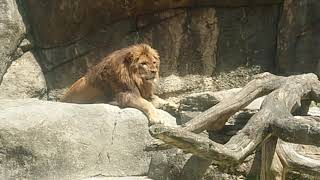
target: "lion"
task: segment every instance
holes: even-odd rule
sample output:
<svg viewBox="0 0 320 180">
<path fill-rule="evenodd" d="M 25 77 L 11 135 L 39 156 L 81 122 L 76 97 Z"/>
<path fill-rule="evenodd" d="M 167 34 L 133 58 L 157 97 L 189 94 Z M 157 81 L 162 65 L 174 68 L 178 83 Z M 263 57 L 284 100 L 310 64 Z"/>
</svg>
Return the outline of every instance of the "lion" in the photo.
<svg viewBox="0 0 320 180">
<path fill-rule="evenodd" d="M 158 105 L 166 101 L 154 95 L 155 85 L 159 77 L 160 58 L 157 51 L 146 44 L 137 44 L 113 52 L 107 56 L 100 62 L 94 66 L 82 77 L 74 83 L 64 95 L 61 100 L 62 102 L 75 103 L 97 103 L 101 102 L 108 103 L 115 101 L 122 107 L 130 107 L 138 109 L 145 113 L 149 120 L 149 125 L 163 123 L 163 122 L 158 116 L 155 105 Z"/>
</svg>

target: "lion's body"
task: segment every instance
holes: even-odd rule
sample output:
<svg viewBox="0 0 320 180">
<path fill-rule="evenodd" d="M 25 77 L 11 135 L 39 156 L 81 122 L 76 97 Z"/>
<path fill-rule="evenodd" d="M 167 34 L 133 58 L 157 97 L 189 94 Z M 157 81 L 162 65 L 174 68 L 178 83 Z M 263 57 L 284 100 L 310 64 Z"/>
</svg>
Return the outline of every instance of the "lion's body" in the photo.
<svg viewBox="0 0 320 180">
<path fill-rule="evenodd" d="M 80 103 L 96 103 L 102 101 L 107 97 L 104 96 L 106 96 L 104 92 L 100 89 L 95 87 L 88 84 L 89 83 L 86 77 L 84 76 L 78 80 L 72 85 L 64 96 L 61 101 L 65 102 Z"/>
<path fill-rule="evenodd" d="M 155 123 L 159 123 L 156 113 L 155 108 L 148 100 L 156 99 L 157 97 L 153 94 L 155 81 L 157 80 L 158 76 L 160 60 L 157 52 L 149 46 L 145 44 L 138 44 L 122 49 L 113 52 L 96 65 L 84 76 L 74 83 L 66 93 L 61 100 L 62 102 L 79 103 L 109 102 L 115 99 L 119 105 L 123 107 L 133 107 L 141 110 L 148 115 L 151 124 Z"/>
</svg>

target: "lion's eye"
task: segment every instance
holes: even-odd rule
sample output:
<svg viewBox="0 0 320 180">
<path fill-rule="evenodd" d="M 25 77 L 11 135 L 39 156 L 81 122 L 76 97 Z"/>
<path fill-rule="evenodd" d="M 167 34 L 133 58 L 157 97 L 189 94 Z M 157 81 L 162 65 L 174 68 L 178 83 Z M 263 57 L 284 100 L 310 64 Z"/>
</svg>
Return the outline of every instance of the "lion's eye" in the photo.
<svg viewBox="0 0 320 180">
<path fill-rule="evenodd" d="M 156 64 L 158 62 L 154 61 L 153 64 Z"/>
</svg>

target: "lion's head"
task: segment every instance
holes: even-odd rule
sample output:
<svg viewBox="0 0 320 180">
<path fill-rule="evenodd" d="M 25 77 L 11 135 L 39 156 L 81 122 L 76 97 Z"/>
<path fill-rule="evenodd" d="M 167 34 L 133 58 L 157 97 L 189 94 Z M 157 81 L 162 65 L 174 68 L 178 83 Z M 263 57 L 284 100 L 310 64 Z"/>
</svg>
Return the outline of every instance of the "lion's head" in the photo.
<svg viewBox="0 0 320 180">
<path fill-rule="evenodd" d="M 128 64 L 129 72 L 131 72 L 131 75 L 135 78 L 141 79 L 144 83 L 147 82 L 154 82 L 157 78 L 158 80 L 159 73 L 160 59 L 158 54 L 157 51 L 146 44 L 137 44 L 139 45 L 134 45 L 128 48 L 128 53 L 126 57 L 126 61 Z"/>
<path fill-rule="evenodd" d="M 97 88 L 103 89 L 104 92 L 110 87 L 114 93 L 128 89 L 133 89 L 137 87 L 139 90 L 141 95 L 146 98 L 152 96 L 154 88 L 155 83 L 159 76 L 160 59 L 157 51 L 146 44 L 137 44 L 129 47 L 118 50 L 113 52 L 103 59 L 102 61 L 92 68 L 90 70 L 86 75 L 86 77 L 91 85 Z"/>
</svg>

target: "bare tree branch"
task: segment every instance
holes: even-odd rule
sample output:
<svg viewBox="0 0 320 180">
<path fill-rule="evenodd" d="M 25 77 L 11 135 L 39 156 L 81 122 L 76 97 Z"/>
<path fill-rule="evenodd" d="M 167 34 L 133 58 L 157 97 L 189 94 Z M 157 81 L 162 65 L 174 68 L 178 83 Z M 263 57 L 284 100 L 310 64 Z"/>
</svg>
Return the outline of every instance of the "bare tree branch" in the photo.
<svg viewBox="0 0 320 180">
<path fill-rule="evenodd" d="M 280 158 L 283 165 L 287 170 L 288 171 L 290 170 L 317 177 L 320 177 L 320 160 L 310 158 L 302 155 L 298 153 L 294 150 L 294 146 L 298 146 L 295 144 L 289 144 L 284 142 L 280 140 L 278 143 L 276 151 L 279 158 Z"/>
<path fill-rule="evenodd" d="M 236 95 L 231 99 L 226 100 L 221 102 L 204 112 L 185 124 L 185 130 L 190 131 L 197 133 L 202 131 L 206 129 L 209 130 L 217 130 L 222 128 L 227 120 L 240 109 L 243 108 L 249 104 L 255 99 L 259 97 L 263 96 L 269 93 L 273 90 L 279 87 L 284 79 L 283 77 L 278 77 L 269 73 L 264 73 L 257 76 L 257 78 L 250 82 Z"/>
<path fill-rule="evenodd" d="M 272 133 L 283 140 L 287 142 L 297 143 L 302 144 L 309 145 L 313 145 L 320 146 L 320 122 L 313 119 L 309 117 L 290 117 L 286 119 L 276 119 L 273 121 L 271 125 L 272 129 Z"/>
<path fill-rule="evenodd" d="M 269 137 L 280 138 L 286 141 L 303 144 L 320 146 L 320 122 L 316 118 L 310 117 L 294 117 L 291 113 L 301 106 L 301 101 L 310 98 L 318 98 L 320 92 L 318 88 L 320 83 L 316 75 L 312 74 L 305 74 L 287 77 L 282 77 L 264 73 L 244 87 L 236 96 L 231 99 L 224 100 L 187 123 L 184 127 L 176 128 L 168 127 L 161 125 L 155 125 L 150 128 L 151 135 L 164 141 L 164 142 L 182 149 L 187 152 L 190 152 L 205 159 L 212 160 L 215 164 L 223 166 L 233 166 L 243 162 L 244 159 L 249 155 L 262 143 L 266 150 L 271 147 L 266 147 Z M 194 134 L 206 130 L 219 129 L 223 127 L 228 118 L 255 99 L 255 98 L 268 94 L 263 102 L 260 110 L 253 116 L 249 120 L 243 128 L 225 144 L 219 144 L 205 137 Z M 309 167 L 308 173 L 314 175 L 319 168 L 319 162 L 308 160 L 306 161 L 284 146 L 279 149 L 277 144 L 277 154 L 264 151 L 265 157 L 272 157 L 274 161 L 265 162 L 264 168 L 273 168 L 272 175 L 266 175 L 269 171 L 264 169 L 261 175 L 264 179 L 271 179 L 284 178 L 285 168 L 295 169 L 299 167 Z M 309 161 L 312 163 L 308 166 Z"/>
</svg>

